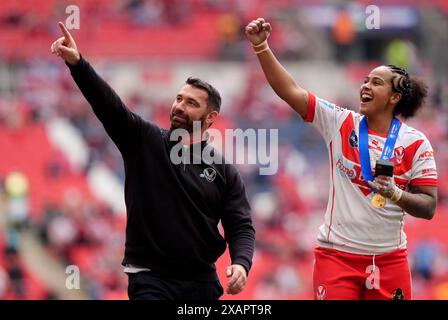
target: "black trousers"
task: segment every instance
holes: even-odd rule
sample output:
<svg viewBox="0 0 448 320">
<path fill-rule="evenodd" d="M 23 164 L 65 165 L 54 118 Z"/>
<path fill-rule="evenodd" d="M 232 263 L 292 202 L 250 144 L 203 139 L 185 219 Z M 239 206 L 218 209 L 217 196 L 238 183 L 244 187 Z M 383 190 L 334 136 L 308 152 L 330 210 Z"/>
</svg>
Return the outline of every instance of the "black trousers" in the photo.
<svg viewBox="0 0 448 320">
<path fill-rule="evenodd" d="M 157 274 L 149 271 L 143 271 L 141 272 L 128 274 L 129 279 L 128 286 L 128 295 L 130 300 L 214 300 L 218 300 L 220 296 L 224 293 L 223 289 L 219 281 L 200 281 L 182 280 L 168 277 L 164 275 Z"/>
</svg>

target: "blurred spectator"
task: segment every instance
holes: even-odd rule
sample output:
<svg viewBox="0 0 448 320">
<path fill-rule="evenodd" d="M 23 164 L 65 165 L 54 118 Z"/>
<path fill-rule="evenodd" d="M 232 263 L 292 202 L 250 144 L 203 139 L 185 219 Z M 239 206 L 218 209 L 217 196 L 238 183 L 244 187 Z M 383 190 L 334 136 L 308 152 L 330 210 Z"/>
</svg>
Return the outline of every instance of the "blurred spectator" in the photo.
<svg viewBox="0 0 448 320">
<path fill-rule="evenodd" d="M 355 40 L 356 34 L 355 27 L 349 12 L 344 9 L 338 11 L 335 22 L 332 29 L 332 38 L 334 42 L 335 46 L 335 57 L 337 62 L 344 63 L 351 60 L 352 56 L 352 50 L 353 44 Z"/>
<path fill-rule="evenodd" d="M 255 288 L 255 299 L 268 300 L 281 300 L 290 297 L 297 297 L 303 290 L 302 280 L 297 270 L 297 266 L 293 264 L 294 259 L 289 262 L 282 263 L 267 272 Z"/>
<path fill-rule="evenodd" d="M 167 24 L 175 26 L 175 27 L 188 21 L 188 17 L 191 16 L 191 10 L 190 5 L 191 1 L 177 0 L 163 0 L 162 3 L 163 3 L 165 20 Z"/>
<path fill-rule="evenodd" d="M 433 280 L 434 273 L 434 269 L 436 266 L 436 260 L 440 253 L 440 246 L 438 242 L 430 239 L 425 239 L 420 241 L 414 250 L 413 257 L 413 264 L 412 268 L 414 272 L 418 275 L 422 277 L 427 281 Z"/>
<path fill-rule="evenodd" d="M 162 1 L 158 0 L 129 0 L 127 3 L 126 8 L 130 14 L 129 19 L 131 23 L 136 26 L 147 26 L 156 25 L 160 24 L 163 20 L 164 11 L 164 7 Z"/>
<path fill-rule="evenodd" d="M 8 289 L 9 283 L 9 276 L 0 264 L 0 300 L 1 300 L 5 299 L 6 293 Z"/>
<path fill-rule="evenodd" d="M 242 24 L 241 20 L 237 14 L 230 12 L 219 15 L 217 22 L 217 27 L 219 50 L 219 57 L 222 59 L 236 60 L 240 60 L 244 57 L 245 49 L 246 49 L 245 44 L 242 40 Z"/>
<path fill-rule="evenodd" d="M 20 230 L 23 226 L 24 227 L 27 221 L 29 213 L 29 202 L 28 198 L 29 184 L 27 177 L 23 173 L 19 172 L 10 172 L 5 179 L 5 187 L 7 199 L 7 203 L 6 212 L 8 218 L 8 222 L 12 227 Z"/>
<path fill-rule="evenodd" d="M 416 62 L 416 55 L 415 51 L 416 51 L 415 47 L 410 41 L 406 41 L 401 39 L 393 39 L 387 47 L 386 52 L 386 57 L 387 64 L 393 64 L 404 68 L 413 72 L 415 68 Z"/>
<path fill-rule="evenodd" d="M 19 258 L 18 253 L 16 248 L 12 247 L 8 247 L 5 252 L 7 263 L 7 272 L 9 276 L 11 286 L 11 290 L 13 295 L 16 299 L 22 299 L 26 298 L 27 293 L 24 281 L 24 274 L 19 262 Z"/>
</svg>

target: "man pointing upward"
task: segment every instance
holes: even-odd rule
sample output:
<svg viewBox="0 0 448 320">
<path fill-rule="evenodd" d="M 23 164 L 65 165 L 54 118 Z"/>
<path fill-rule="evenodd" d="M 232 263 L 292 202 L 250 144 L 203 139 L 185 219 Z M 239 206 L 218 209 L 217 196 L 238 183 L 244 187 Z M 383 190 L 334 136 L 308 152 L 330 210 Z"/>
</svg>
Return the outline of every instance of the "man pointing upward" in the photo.
<svg viewBox="0 0 448 320">
<path fill-rule="evenodd" d="M 94 70 L 78 51 L 75 41 L 63 23 L 59 22 L 63 36 L 51 44 L 51 52 L 62 58 L 70 69 L 72 77 L 123 157 L 125 170 L 125 200 L 127 211 L 126 240 L 123 267 L 129 277 L 128 294 L 130 299 L 177 300 L 216 300 L 224 293 L 216 272 L 215 262 L 224 252 L 228 243 L 232 264 L 226 268 L 226 275 L 229 279 L 227 286 L 227 294 L 238 294 L 244 289 L 253 258 L 255 235 L 249 204 L 242 179 L 235 167 L 222 161 L 218 164 L 201 162 L 197 164 L 190 161 L 174 165 L 170 158 L 170 152 L 175 143 L 185 143 L 184 148 L 193 148 L 195 144 L 201 148 L 212 148 L 206 141 L 194 141 L 190 144 L 187 139 L 177 142 L 170 141 L 170 134 L 177 129 L 185 129 L 193 138 L 193 121 L 200 121 L 202 133 L 212 125 L 220 110 L 221 98 L 217 90 L 209 84 L 199 79 L 190 77 L 176 95 L 169 114 L 171 125 L 170 130 L 160 128 L 129 110 L 114 91 Z M 225 237 L 221 236 L 218 229 L 219 221 L 223 226 Z M 213 171 L 213 179 L 204 175 Z"/>
</svg>

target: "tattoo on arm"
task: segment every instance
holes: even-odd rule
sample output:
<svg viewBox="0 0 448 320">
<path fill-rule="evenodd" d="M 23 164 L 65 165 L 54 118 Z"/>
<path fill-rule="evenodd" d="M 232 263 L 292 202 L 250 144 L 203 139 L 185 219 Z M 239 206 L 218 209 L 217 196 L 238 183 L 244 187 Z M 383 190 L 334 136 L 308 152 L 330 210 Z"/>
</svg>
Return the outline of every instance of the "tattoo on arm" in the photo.
<svg viewBox="0 0 448 320">
<path fill-rule="evenodd" d="M 427 219 L 429 220 L 433 218 L 435 211 L 437 200 L 437 187 L 431 186 L 412 186 L 408 192 L 403 192 L 401 199 L 397 203 L 401 208 L 409 214 L 415 217 Z"/>
</svg>

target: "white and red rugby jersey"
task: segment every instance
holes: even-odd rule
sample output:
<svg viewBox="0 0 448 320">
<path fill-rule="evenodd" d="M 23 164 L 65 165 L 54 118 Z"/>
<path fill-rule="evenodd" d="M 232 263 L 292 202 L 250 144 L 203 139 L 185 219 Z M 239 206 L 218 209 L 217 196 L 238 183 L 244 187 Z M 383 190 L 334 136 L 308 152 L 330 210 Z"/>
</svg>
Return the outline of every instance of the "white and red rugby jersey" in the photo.
<svg viewBox="0 0 448 320">
<path fill-rule="evenodd" d="M 371 204 L 373 192 L 362 177 L 358 144 L 359 140 L 359 124 L 362 116 L 356 112 L 343 108 L 317 97 L 309 92 L 309 104 L 307 116 L 304 120 L 313 124 L 324 138 L 329 151 L 330 167 L 330 182 L 329 199 L 323 225 L 319 227 L 318 241 L 320 246 L 357 254 L 378 254 L 388 252 L 406 247 L 406 236 L 403 229 L 405 212 L 398 206 L 388 200 L 384 208 L 378 209 Z M 394 164 L 394 177 L 396 185 L 405 191 L 411 185 L 437 186 L 437 172 L 432 148 L 425 135 L 402 122 L 391 160 Z M 380 158 L 387 136 L 369 131 L 369 147 L 371 168 L 375 167 L 376 159 Z"/>
</svg>

